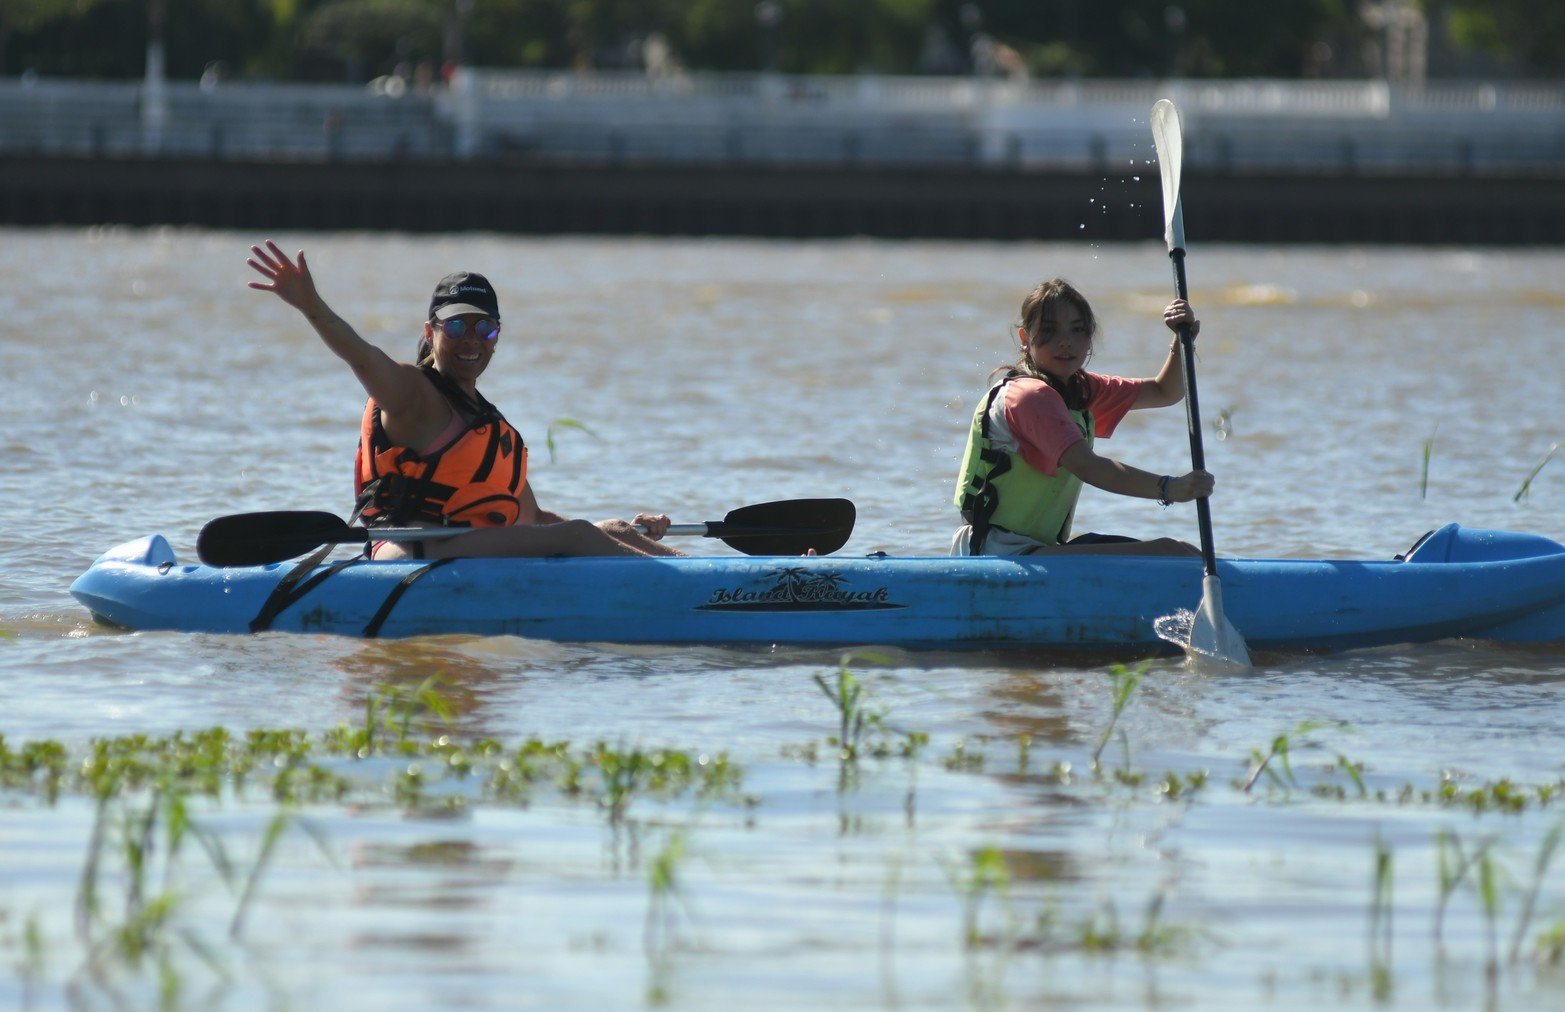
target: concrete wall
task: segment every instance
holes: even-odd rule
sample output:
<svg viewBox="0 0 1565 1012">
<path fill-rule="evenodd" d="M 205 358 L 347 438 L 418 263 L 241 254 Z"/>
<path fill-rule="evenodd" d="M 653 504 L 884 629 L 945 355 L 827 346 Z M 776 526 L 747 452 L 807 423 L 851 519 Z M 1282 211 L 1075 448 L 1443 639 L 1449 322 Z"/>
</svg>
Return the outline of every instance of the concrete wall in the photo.
<svg viewBox="0 0 1565 1012">
<path fill-rule="evenodd" d="M 168 224 L 253 229 L 489 230 L 522 233 L 631 233 L 705 235 L 934 237 L 1066 240 L 1155 240 L 1163 233 L 1157 171 L 1118 172 L 1019 169 L 641 165 L 486 159 L 472 161 L 294 162 L 151 158 L 0 156 L 0 221 L 13 225 Z M 1565 242 L 1565 172 L 1512 175 L 1281 172 L 1248 173 L 1189 166 L 1183 180 L 1187 230 L 1193 241 L 1368 243 L 1550 244 Z"/>
</svg>

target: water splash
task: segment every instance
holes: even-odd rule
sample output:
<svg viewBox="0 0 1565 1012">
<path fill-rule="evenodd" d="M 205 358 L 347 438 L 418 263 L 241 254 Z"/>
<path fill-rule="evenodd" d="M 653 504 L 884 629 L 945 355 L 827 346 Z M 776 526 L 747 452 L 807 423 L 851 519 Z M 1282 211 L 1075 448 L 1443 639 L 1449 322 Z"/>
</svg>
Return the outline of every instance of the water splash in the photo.
<svg viewBox="0 0 1565 1012">
<path fill-rule="evenodd" d="M 1180 609 L 1171 614 L 1159 617 L 1153 623 L 1155 633 L 1158 637 L 1179 647 L 1183 650 L 1189 651 L 1195 615 L 1193 611 L 1186 609 Z"/>
</svg>

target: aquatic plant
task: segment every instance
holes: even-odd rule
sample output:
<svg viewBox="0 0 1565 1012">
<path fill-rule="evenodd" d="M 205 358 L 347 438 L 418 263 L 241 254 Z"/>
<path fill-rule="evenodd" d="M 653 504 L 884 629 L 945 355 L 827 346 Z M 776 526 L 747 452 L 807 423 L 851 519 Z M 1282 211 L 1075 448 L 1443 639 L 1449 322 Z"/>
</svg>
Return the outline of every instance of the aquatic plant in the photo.
<svg viewBox="0 0 1565 1012">
<path fill-rule="evenodd" d="M 1425 500 L 1427 496 L 1429 469 L 1436 435 L 1438 431 L 1438 420 L 1428 437 L 1422 444 L 1422 460 L 1420 480 L 1420 499 Z"/>
<path fill-rule="evenodd" d="M 449 723 L 451 712 L 449 701 L 438 689 L 445 681 L 443 673 L 435 672 L 411 690 L 395 685 L 383 685 L 367 693 L 365 698 L 363 724 L 357 728 L 343 723 L 328 737 L 328 745 L 335 751 L 366 759 L 392 748 L 405 753 L 418 750 L 408 742 L 414 718 L 427 714 L 436 718 L 443 724 Z"/>
<path fill-rule="evenodd" d="M 1168 953 L 1179 949 L 1197 934 L 1191 928 L 1167 923 L 1162 917 L 1167 898 L 1164 890 L 1159 890 L 1148 900 L 1140 929 L 1131 934 L 1122 928 L 1117 906 L 1111 898 L 1105 898 L 1093 912 L 1081 922 L 1077 930 L 1075 944 L 1084 953 L 1107 955 L 1130 949 L 1145 955 Z"/>
<path fill-rule="evenodd" d="M 1188 797 L 1206 786 L 1208 781 L 1208 773 L 1204 770 L 1199 770 L 1183 776 L 1169 769 L 1161 779 L 1155 782 L 1154 789 L 1157 796 L 1170 801 Z"/>
<path fill-rule="evenodd" d="M 1554 455 L 1558 448 L 1558 443 L 1553 443 L 1545 454 L 1529 473 L 1513 497 L 1513 503 L 1519 503 L 1529 495 L 1532 482 Z"/>
<path fill-rule="evenodd" d="M 681 829 L 670 833 L 659 850 L 648 864 L 648 903 L 643 935 L 644 948 L 649 956 L 666 952 L 674 938 L 677 908 L 684 907 L 688 916 L 689 910 L 682 892 L 681 868 L 688 854 L 686 830 Z"/>
<path fill-rule="evenodd" d="M 841 657 L 834 682 L 830 683 L 820 674 L 813 675 L 814 682 L 834 705 L 838 711 L 839 731 L 835 738 L 827 740 L 839 747 L 840 759 L 851 762 L 858 758 L 866 732 L 873 728 L 879 728 L 883 719 L 882 711 L 870 707 L 866 701 L 864 688 L 849 666 L 852 661 L 868 658 L 849 653 Z"/>
<path fill-rule="evenodd" d="M 964 740 L 959 740 L 953 744 L 952 750 L 942 761 L 942 765 L 947 769 L 952 771 L 973 772 L 981 771 L 985 765 L 986 759 L 982 750 L 968 751 L 968 743 Z"/>
<path fill-rule="evenodd" d="M 1099 770 L 1101 753 L 1112 735 L 1118 721 L 1151 665 L 1151 661 L 1144 661 L 1132 668 L 1122 664 L 1115 664 L 1110 668 L 1111 712 L 1109 720 L 1100 736 L 1092 756 L 1091 765 L 1094 771 Z M 1126 766 L 1129 761 L 1129 747 L 1127 738 L 1125 742 Z"/>
<path fill-rule="evenodd" d="M 962 904 L 962 937 L 964 946 L 971 948 L 984 944 L 994 944 L 995 939 L 984 935 L 980 928 L 981 911 L 990 894 L 998 895 L 1005 909 L 1007 926 L 1006 939 L 1013 935 L 1015 922 L 1011 906 L 1011 878 L 1004 854 L 997 846 L 991 844 L 969 852 L 965 865 L 951 865 L 946 868 L 947 875 Z"/>
<path fill-rule="evenodd" d="M 1477 890 L 1485 920 L 1489 954 L 1486 966 L 1486 974 L 1492 981 L 1499 973 L 1497 924 L 1501 905 L 1499 875 L 1491 847 L 1484 847 L 1476 856 Z"/>
<path fill-rule="evenodd" d="M 246 913 L 258 891 L 263 872 L 271 865 L 277 845 L 289 829 L 297 828 L 306 833 L 315 843 L 319 852 L 331 863 L 335 863 L 328 840 L 323 830 L 309 820 L 301 819 L 293 809 L 285 806 L 277 811 L 269 821 L 255 859 L 244 881 L 229 928 L 229 936 L 236 939 L 241 936 Z"/>
<path fill-rule="evenodd" d="M 608 812 L 611 823 L 619 823 L 631 801 L 642 792 L 666 795 L 693 789 L 699 797 L 706 797 L 736 788 L 739 782 L 739 770 L 729 762 L 726 755 L 711 756 L 670 749 L 614 749 L 599 741 L 587 757 L 587 764 L 597 771 L 599 779 L 598 804 Z"/>
<path fill-rule="evenodd" d="M 582 432 L 595 439 L 601 440 L 600 436 L 581 422 L 575 419 L 564 417 L 553 419 L 548 425 L 546 431 L 546 444 L 551 465 L 556 462 L 556 430 L 573 430 Z"/>
<path fill-rule="evenodd" d="M 1555 921 L 1540 931 L 1536 940 L 1536 957 L 1538 961 L 1550 966 L 1559 966 L 1565 959 L 1565 919 Z"/>
<path fill-rule="evenodd" d="M 1435 842 L 1437 879 L 1437 897 L 1432 923 L 1433 936 L 1437 950 L 1444 947 L 1443 931 L 1445 912 L 1451 897 L 1464 879 L 1477 854 L 1469 856 L 1464 851 L 1460 836 L 1453 831 L 1443 827 L 1437 831 Z M 1489 842 L 1480 845 L 1480 850 L 1487 849 Z"/>
<path fill-rule="evenodd" d="M 890 658 L 882 654 L 864 651 L 843 653 L 834 677 L 830 680 L 818 673 L 812 676 L 813 681 L 834 706 L 838 717 L 838 733 L 826 740 L 836 748 L 845 770 L 865 754 L 880 758 L 895 755 L 911 759 L 929 742 L 925 732 L 903 732 L 890 728 L 885 721 L 886 711 L 870 703 L 864 685 L 848 665 L 861 661 L 880 664 L 890 664 Z M 897 739 L 886 738 L 889 730 Z"/>
<path fill-rule="evenodd" d="M 1299 785 L 1291 765 L 1291 753 L 1296 739 L 1302 739 L 1315 731 L 1334 725 L 1330 721 L 1306 720 L 1297 725 L 1292 731 L 1279 734 L 1272 741 L 1268 750 L 1264 753 L 1257 749 L 1251 751 L 1251 760 L 1254 765 L 1242 786 L 1244 792 L 1249 793 L 1263 773 L 1274 784 L 1285 789 L 1296 789 Z M 1274 759 L 1281 772 L 1273 768 Z M 1298 744 L 1310 744 L 1302 741 Z"/>
<path fill-rule="evenodd" d="M 1389 998 L 1391 982 L 1394 906 L 1394 855 L 1390 846 L 1377 832 L 1374 842 L 1372 888 L 1368 924 L 1368 947 L 1371 972 L 1372 990 L 1378 1000 Z"/>
<path fill-rule="evenodd" d="M 1524 895 L 1513 934 L 1508 959 L 1512 965 L 1519 960 L 1522 943 L 1536 910 L 1537 900 L 1543 886 L 1549 868 L 1558 850 L 1562 836 L 1565 832 L 1565 823 L 1556 823 L 1548 832 L 1541 842 L 1533 863 L 1533 873 L 1530 885 Z"/>
<path fill-rule="evenodd" d="M 228 975 L 217 950 L 194 931 L 177 930 L 188 895 L 182 857 L 187 839 L 197 842 L 223 884 L 233 886 L 238 869 L 219 835 L 193 818 L 188 791 L 168 777 L 145 796 L 136 790 L 100 795 L 76 894 L 76 934 L 87 954 L 82 975 L 103 987 L 118 970 L 140 971 L 150 959 L 166 1007 L 173 1007 L 183 981 L 175 965 L 180 952 L 193 956 L 221 979 Z M 245 876 L 230 927 L 230 937 L 238 938 L 245 913 L 257 891 L 263 870 L 270 863 L 277 841 L 293 820 L 282 811 L 268 828 L 255 861 Z M 118 884 L 117 916 L 107 913 L 110 884 Z"/>
</svg>

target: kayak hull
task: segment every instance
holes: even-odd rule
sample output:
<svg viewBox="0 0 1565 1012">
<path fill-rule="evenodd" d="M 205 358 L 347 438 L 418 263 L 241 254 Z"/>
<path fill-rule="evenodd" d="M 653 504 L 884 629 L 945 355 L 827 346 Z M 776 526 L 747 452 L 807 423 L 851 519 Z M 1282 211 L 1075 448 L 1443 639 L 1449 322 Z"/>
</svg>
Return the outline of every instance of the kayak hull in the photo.
<svg viewBox="0 0 1565 1012">
<path fill-rule="evenodd" d="M 101 622 L 126 629 L 226 633 L 268 631 L 397 637 L 450 634 L 505 635 L 563 641 L 710 644 L 886 645 L 915 649 L 1055 648 L 1093 650 L 1172 651 L 1153 629 L 1156 620 L 1199 605 L 1203 575 L 1200 559 L 1096 556 L 1012 557 L 730 557 L 519 559 L 458 559 L 441 562 L 359 560 L 316 569 L 285 595 L 277 591 L 296 564 L 224 569 L 179 564 L 164 537 L 153 535 L 106 552 L 72 585 L 71 592 Z M 1333 649 L 1468 637 L 1523 643 L 1565 642 L 1565 547 L 1536 535 L 1466 529 L 1452 523 L 1426 537 L 1404 560 L 1219 560 L 1226 615 L 1253 650 Z"/>
</svg>

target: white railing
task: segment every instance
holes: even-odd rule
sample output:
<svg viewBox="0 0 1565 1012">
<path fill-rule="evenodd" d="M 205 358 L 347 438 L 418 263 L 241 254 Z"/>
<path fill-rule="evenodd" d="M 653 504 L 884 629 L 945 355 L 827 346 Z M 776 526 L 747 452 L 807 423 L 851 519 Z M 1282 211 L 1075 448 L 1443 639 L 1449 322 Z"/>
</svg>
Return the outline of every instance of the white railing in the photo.
<svg viewBox="0 0 1565 1012">
<path fill-rule="evenodd" d="M 1190 162 L 1239 168 L 1446 168 L 1565 172 L 1565 85 L 1535 83 L 1437 83 L 1414 89 L 1375 81 L 1043 81 L 870 76 L 802 77 L 756 74 L 697 74 L 650 77 L 644 74 L 482 70 L 462 72 L 449 89 L 391 95 L 353 86 L 229 83 L 206 91 L 193 82 L 171 81 L 149 92 L 141 82 L 0 79 L 0 151 L 86 157 L 165 156 L 262 159 L 352 159 L 513 157 L 688 162 L 1084 167 L 1120 165 L 1149 153 L 1145 114 L 1157 97 L 1175 97 L 1185 117 Z"/>
</svg>

